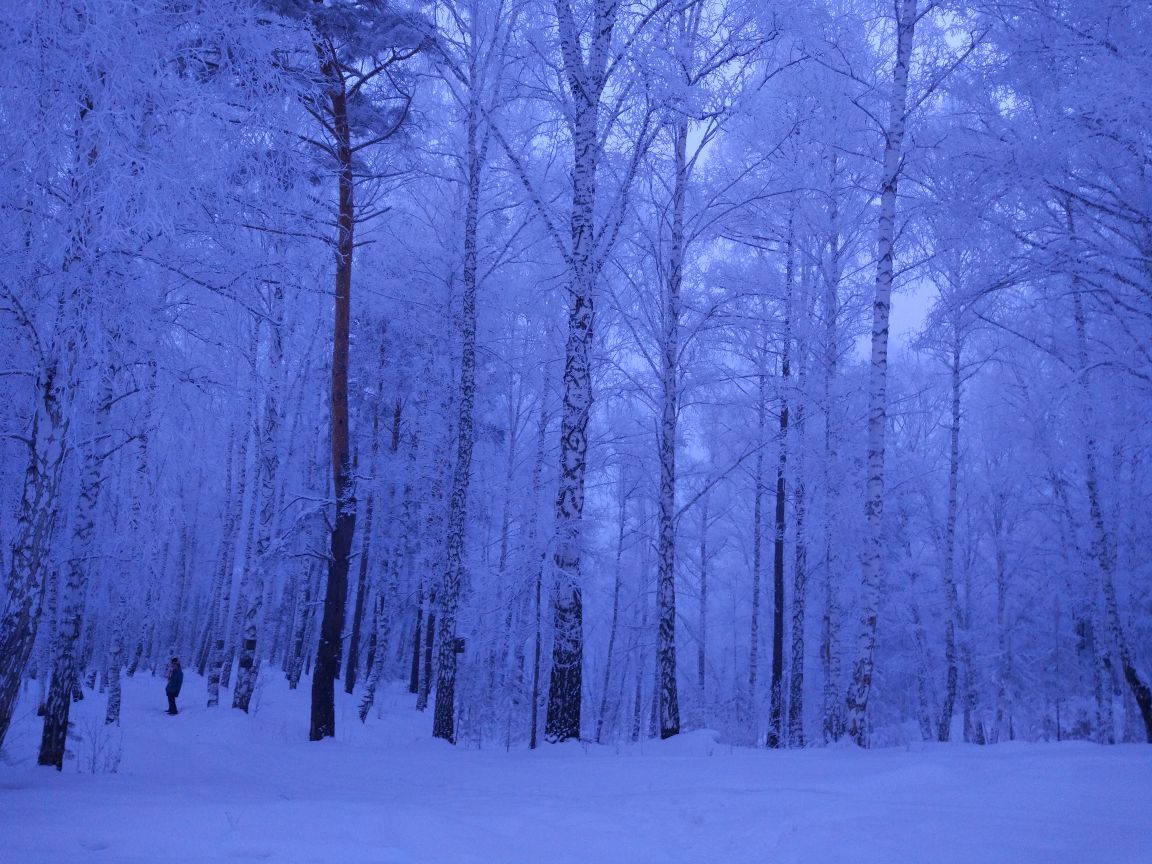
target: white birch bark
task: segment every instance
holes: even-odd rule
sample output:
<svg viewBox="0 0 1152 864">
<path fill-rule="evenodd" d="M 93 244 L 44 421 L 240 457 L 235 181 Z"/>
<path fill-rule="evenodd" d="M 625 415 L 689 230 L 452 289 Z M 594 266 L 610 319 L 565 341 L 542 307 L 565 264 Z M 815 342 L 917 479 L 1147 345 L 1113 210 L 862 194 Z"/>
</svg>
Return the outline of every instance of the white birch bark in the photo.
<svg viewBox="0 0 1152 864">
<path fill-rule="evenodd" d="M 530 688 L 529 747 L 535 750 L 538 740 L 543 638 L 542 617 L 543 585 L 546 551 L 539 550 L 539 513 L 543 490 L 543 472 L 550 413 L 545 402 L 546 397 L 542 387 L 541 402 L 538 418 L 536 454 L 533 465 L 531 485 L 531 508 L 528 518 L 528 532 L 525 540 L 526 556 L 533 594 L 533 652 Z"/>
<path fill-rule="evenodd" d="M 457 328 L 462 338 L 457 409 L 457 446 L 449 502 L 445 566 L 440 602 L 441 633 L 432 736 L 455 743 L 457 734 L 455 708 L 458 646 L 456 631 L 458 611 L 465 576 L 467 503 L 474 443 L 474 419 L 476 380 L 478 229 L 482 172 L 488 148 L 489 133 L 481 130 L 480 89 L 483 85 L 474 55 L 470 64 L 469 91 L 466 116 L 466 194 L 463 233 L 463 274 L 462 307 Z M 477 50 L 477 35 L 474 28 L 471 37 L 473 50 Z"/>
<path fill-rule="evenodd" d="M 829 196 L 826 250 L 822 258 L 823 310 L 823 375 L 821 396 L 824 425 L 821 484 L 823 495 L 823 550 L 824 570 L 820 654 L 823 677 L 822 698 L 822 732 L 824 743 L 838 741 L 844 733 L 840 673 L 839 611 L 837 601 L 840 554 L 834 528 L 840 509 L 839 487 L 833 474 L 833 466 L 839 450 L 839 436 L 834 417 L 836 406 L 835 394 L 840 348 L 839 326 L 840 314 L 839 287 L 843 268 L 839 210 L 839 169 L 837 157 L 834 152 L 829 158 Z"/>
<path fill-rule="evenodd" d="M 896 10 L 896 50 L 882 167 L 877 243 L 877 262 L 871 338 L 865 504 L 866 534 L 860 556 L 863 592 L 855 661 L 846 701 L 846 717 L 848 732 L 859 746 L 866 746 L 868 739 L 868 705 L 873 680 L 880 597 L 884 579 L 884 555 L 883 542 L 885 434 L 886 430 L 889 318 L 891 304 L 898 187 L 902 172 L 905 135 L 908 117 L 908 89 L 915 29 L 918 17 L 917 0 L 900 0 Z"/>
<path fill-rule="evenodd" d="M 79 676 L 78 652 L 96 525 L 96 508 L 101 488 L 103 457 L 100 448 L 105 445 L 103 434 L 112 402 L 111 375 L 106 372 L 101 381 L 99 401 L 95 411 L 95 420 L 90 429 L 91 439 L 84 445 L 80 490 L 71 533 L 71 547 L 61 594 L 60 627 L 57 635 L 38 762 L 62 770 L 65 754 L 70 706 Z"/>
<path fill-rule="evenodd" d="M 798 384 L 792 423 L 794 476 L 793 488 L 795 536 L 794 540 L 789 671 L 786 741 L 789 747 L 805 747 L 804 719 L 805 635 L 808 568 L 808 505 L 806 479 L 805 423 L 807 415 L 803 396 L 807 391 L 807 372 L 808 362 L 806 341 L 797 340 Z M 808 278 L 806 269 L 801 292 L 802 308 L 808 308 Z"/>
<path fill-rule="evenodd" d="M 119 725 L 122 703 L 122 693 L 121 670 L 124 664 L 125 648 L 125 632 L 128 622 L 128 609 L 127 599 L 122 596 L 114 602 L 116 607 L 111 645 L 106 673 L 108 697 L 105 718 L 105 725 Z"/>
<path fill-rule="evenodd" d="M 1007 512 L 1007 492 L 997 491 L 991 506 L 991 518 L 994 549 L 996 596 L 996 617 L 998 660 L 997 665 L 996 741 L 1015 740 L 1013 694 L 1013 646 L 1010 629 L 1007 624 L 1008 578 L 1006 538 L 1009 528 Z"/>
<path fill-rule="evenodd" d="M 256 524 L 254 559 L 246 570 L 241 588 L 241 607 L 243 618 L 240 632 L 239 661 L 232 707 L 248 713 L 259 671 L 257 644 L 265 591 L 272 558 L 277 519 L 277 484 L 280 454 L 279 427 L 279 386 L 283 352 L 280 325 L 282 313 L 278 287 L 272 293 L 268 322 L 257 324 L 258 332 L 266 330 L 267 336 L 259 339 L 260 347 L 254 360 L 257 368 L 263 368 L 266 372 L 259 432 L 256 443 L 256 484 L 260 501 L 258 513 L 253 514 Z"/>
<path fill-rule="evenodd" d="M 122 556 L 140 563 L 149 583 L 155 578 L 155 554 L 156 533 L 151 522 L 145 525 L 144 500 L 154 500 L 155 486 L 150 468 L 150 443 L 155 419 L 157 366 L 153 361 L 149 366 L 149 377 L 145 399 L 143 428 L 137 431 L 133 470 L 128 472 L 127 491 L 131 498 L 128 510 L 127 528 L 119 542 L 119 551 Z M 114 584 L 110 588 L 110 606 L 115 610 L 112 638 L 106 673 L 109 694 L 105 722 L 114 725 L 119 725 L 122 697 L 121 678 L 127 655 L 128 626 L 132 618 L 132 604 L 130 594 Z"/>
<path fill-rule="evenodd" d="M 366 681 L 358 710 L 359 719 L 364 723 L 375 702 L 376 694 L 384 675 L 390 635 L 394 622 L 400 615 L 399 588 L 402 565 L 410 571 L 416 554 L 411 535 L 416 533 L 417 515 L 413 479 L 416 473 L 416 448 L 414 439 L 405 461 L 402 497 L 400 530 L 393 535 L 389 554 L 367 589 L 372 597 L 373 611 L 365 661 Z M 411 671 L 410 691 L 427 698 L 427 691 L 422 689 L 420 677 L 422 653 L 421 626 L 425 610 L 423 601 L 424 583 L 422 576 L 416 579 L 416 621 Z M 395 464 L 401 441 L 403 402 L 396 399 L 391 423 L 390 464 Z M 387 511 L 395 512 L 398 480 L 394 477 L 388 484 Z"/>
<path fill-rule="evenodd" d="M 236 443 L 236 432 L 234 428 L 229 443 L 226 471 L 226 496 L 224 500 L 225 515 L 222 527 L 222 545 L 217 561 L 212 590 L 212 626 L 207 687 L 208 691 L 207 707 L 216 707 L 219 703 L 219 694 L 228 635 L 229 611 L 231 602 L 235 549 L 246 492 L 247 435 L 240 436 L 240 442 Z"/>
<path fill-rule="evenodd" d="M 680 727 L 676 653 L 676 598 L 675 575 L 676 549 L 676 443 L 679 414 L 681 294 L 684 264 L 684 215 L 687 180 L 688 119 L 680 118 L 673 127 L 673 182 L 668 273 L 665 283 L 664 326 L 661 342 L 661 422 L 658 440 L 660 473 L 658 512 L 658 570 L 657 577 L 659 734 L 663 740 L 679 733 Z"/>
<path fill-rule="evenodd" d="M 958 683 L 958 654 L 956 628 L 960 616 L 959 601 L 955 575 L 956 526 L 958 511 L 959 452 L 961 411 L 961 338 L 958 324 L 954 324 L 953 342 L 950 357 L 950 406 L 948 491 L 943 558 L 943 584 L 946 604 L 945 619 L 945 651 L 946 679 L 944 696 L 937 728 L 937 741 L 944 742 L 949 741 Z"/>
<path fill-rule="evenodd" d="M 627 523 L 627 507 L 631 490 L 627 484 L 626 469 L 621 468 L 618 484 L 618 513 L 615 558 L 613 574 L 613 600 L 601 693 L 601 699 L 596 724 L 595 741 L 601 742 L 608 709 L 609 695 L 620 614 L 620 606 L 623 571 L 623 557 Z"/>
<path fill-rule="evenodd" d="M 69 426 L 62 403 L 58 363 L 50 363 L 39 368 L 35 389 L 37 399 L 28 440 L 29 453 L 13 543 L 4 615 L 0 622 L 0 741 L 2 745 L 11 721 L 24 672 L 36 641 L 52 540 L 57 521 L 59 492 Z M 45 667 L 38 672 L 41 682 L 48 673 Z"/>
<path fill-rule="evenodd" d="M 697 696 L 700 707 L 700 723 L 706 728 L 711 723 L 711 706 L 708 699 L 707 674 L 709 577 L 710 565 L 710 554 L 708 540 L 710 525 L 709 509 L 711 493 L 706 491 L 700 501 L 701 518 L 699 544 L 699 578 L 697 622 L 698 637 L 696 665 L 697 681 Z"/>
<path fill-rule="evenodd" d="M 562 247 L 567 267 L 568 313 L 560 436 L 560 465 L 552 549 L 553 646 L 545 734 L 553 742 L 580 736 L 583 663 L 583 599 L 580 569 L 589 417 L 593 399 L 591 357 L 594 328 L 594 310 L 600 275 L 627 213 L 628 194 L 640 157 L 650 140 L 648 117 L 638 132 L 631 132 L 631 148 L 609 215 L 598 216 L 599 174 L 607 133 L 605 127 L 618 123 L 620 114 L 603 112 L 610 77 L 619 66 L 614 35 L 620 9 L 619 0 L 591 0 L 589 9 L 578 16 L 571 0 L 554 0 L 560 46 L 564 105 L 572 147 L 570 210 L 568 216 L 569 242 Z M 652 18 L 647 15 L 636 27 L 643 28 Z"/>
<path fill-rule="evenodd" d="M 552 742 L 580 737 L 583 659 L 583 601 L 580 571 L 588 425 L 592 402 L 591 355 L 594 318 L 595 286 L 599 273 L 595 244 L 597 175 L 600 157 L 599 120 L 600 101 L 617 8 L 616 2 L 595 0 L 588 61 L 583 55 L 581 38 L 569 0 L 556 0 L 555 7 L 559 25 L 564 71 L 568 89 L 573 156 L 571 176 L 572 196 L 569 223 L 571 238 L 568 293 L 568 327 L 563 378 L 563 410 L 561 415 L 559 484 L 555 505 L 552 599 L 553 621 L 553 648 L 544 736 Z"/>
</svg>

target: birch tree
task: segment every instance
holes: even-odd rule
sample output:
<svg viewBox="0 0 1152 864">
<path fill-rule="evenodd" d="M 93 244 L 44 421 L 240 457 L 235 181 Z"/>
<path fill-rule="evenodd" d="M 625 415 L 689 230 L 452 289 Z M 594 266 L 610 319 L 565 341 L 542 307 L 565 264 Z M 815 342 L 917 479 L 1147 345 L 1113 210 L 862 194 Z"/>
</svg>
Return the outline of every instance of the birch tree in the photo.
<svg viewBox="0 0 1152 864">
<path fill-rule="evenodd" d="M 507 62 L 507 44 L 515 22 L 513 12 L 501 2 L 489 10 L 473 0 L 466 4 L 450 4 L 444 9 L 453 22 L 455 32 L 441 38 L 441 54 L 447 57 L 454 81 L 453 95 L 463 114 L 465 130 L 463 161 L 464 211 L 463 216 L 462 309 L 457 323 L 462 345 L 459 373 L 456 434 L 457 444 L 449 502 L 444 580 L 440 597 L 440 645 L 433 736 L 456 743 L 455 707 L 457 664 L 457 617 L 464 577 L 466 555 L 465 540 L 469 483 L 472 466 L 476 388 L 477 294 L 480 280 L 478 238 L 483 173 L 491 142 L 491 125 L 483 120 L 494 112 L 504 90 L 502 70 Z M 459 44 L 452 46 L 462 57 L 449 56 L 448 39 Z"/>
<path fill-rule="evenodd" d="M 608 86 L 626 64 L 627 55 L 663 4 L 651 8 L 623 6 L 616 0 L 554 0 L 562 83 L 559 95 L 572 148 L 570 206 L 567 216 L 569 242 L 562 241 L 553 228 L 553 235 L 563 253 L 567 273 L 568 313 L 560 436 L 560 481 L 556 496 L 552 559 L 553 647 L 544 735 L 551 741 L 562 741 L 580 736 L 583 669 L 583 589 L 580 576 L 589 422 L 593 396 L 591 357 L 599 279 L 625 218 L 629 191 L 640 158 L 650 142 L 651 126 L 647 115 L 635 120 L 627 135 L 632 142 L 615 189 L 601 190 L 600 174 L 610 133 L 625 118 L 630 88 L 622 80 L 614 91 Z M 615 195 L 607 203 L 600 200 L 604 190 Z"/>
<path fill-rule="evenodd" d="M 877 227 L 876 273 L 871 335 L 865 509 L 867 531 L 860 557 L 864 593 L 856 655 L 847 697 L 847 730 L 859 746 L 866 746 L 868 738 L 867 711 L 873 678 L 881 585 L 884 579 L 883 521 L 884 507 L 884 471 L 887 395 L 889 323 L 893 282 L 898 187 L 903 171 L 904 141 L 909 115 L 908 93 L 916 25 L 924 12 L 918 9 L 918 0 L 900 0 L 895 13 L 895 44 L 879 191 L 880 203 Z"/>
</svg>

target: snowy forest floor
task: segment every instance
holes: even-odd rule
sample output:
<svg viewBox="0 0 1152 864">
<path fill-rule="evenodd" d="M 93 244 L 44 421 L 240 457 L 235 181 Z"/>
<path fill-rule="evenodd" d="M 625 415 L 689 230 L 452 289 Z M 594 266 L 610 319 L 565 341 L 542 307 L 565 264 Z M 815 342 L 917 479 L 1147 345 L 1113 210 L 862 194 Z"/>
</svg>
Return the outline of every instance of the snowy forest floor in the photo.
<svg viewBox="0 0 1152 864">
<path fill-rule="evenodd" d="M 307 743 L 309 681 L 294 692 L 270 669 L 251 717 L 226 707 L 205 709 L 203 680 L 188 673 L 179 717 L 166 717 L 162 679 L 140 676 L 125 682 L 122 728 L 111 731 L 102 725 L 105 698 L 93 695 L 73 707 L 74 733 L 63 774 L 34 764 L 40 729 L 31 698 L 22 700 L 0 764 L 0 859 L 7 864 L 174 864 L 249 860 L 333 864 L 642 864 L 650 862 L 851 864 L 855 862 L 963 864 L 1125 864 L 1152 863 L 1152 747 L 1082 744 L 932 745 L 864 751 L 834 747 L 778 752 L 728 747 L 707 731 L 635 746 L 544 745 L 539 751 L 458 748 L 430 739 L 430 714 L 417 714 L 407 693 L 391 690 L 364 726 L 355 719 L 355 701 L 340 693 L 337 740 Z"/>
</svg>

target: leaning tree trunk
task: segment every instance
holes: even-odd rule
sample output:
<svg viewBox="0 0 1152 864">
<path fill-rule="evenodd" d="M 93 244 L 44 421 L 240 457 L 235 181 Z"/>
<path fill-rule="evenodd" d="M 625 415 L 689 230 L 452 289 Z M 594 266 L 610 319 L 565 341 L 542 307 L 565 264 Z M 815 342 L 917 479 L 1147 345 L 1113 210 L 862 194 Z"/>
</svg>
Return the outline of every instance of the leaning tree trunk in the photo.
<svg viewBox="0 0 1152 864">
<path fill-rule="evenodd" d="M 627 507 L 630 491 L 627 487 L 624 469 L 622 467 L 619 482 L 619 500 L 614 575 L 613 599 L 600 704 L 596 724 L 595 741 L 600 744 L 607 713 L 612 671 L 619 624 L 620 600 L 623 571 L 622 565 L 627 522 Z"/>
<path fill-rule="evenodd" d="M 52 364 L 44 368 L 36 383 L 37 400 L 30 433 L 31 450 L 25 474 L 11 557 L 4 616 L 0 621 L 0 746 L 5 739 L 19 694 L 21 681 L 35 645 L 45 583 L 44 572 L 49 563 L 50 547 L 59 507 L 58 500 L 68 427 L 63 415 L 57 378 L 58 365 Z M 42 669 L 38 674 L 42 679 L 48 672 Z"/>
<path fill-rule="evenodd" d="M 1104 623 L 1119 660 L 1123 677 L 1130 690 L 1140 712 L 1147 741 L 1152 744 L 1152 688 L 1136 667 L 1128 637 L 1121 618 L 1115 583 L 1115 566 L 1116 554 L 1113 538 L 1106 524 L 1100 496 L 1098 460 L 1090 386 L 1085 314 L 1079 285 L 1074 283 L 1072 292 L 1078 352 L 1080 390 L 1086 413 L 1087 431 L 1083 439 L 1083 454 L 1092 540 L 1090 550 L 1098 569 L 1104 604 Z"/>
<path fill-rule="evenodd" d="M 848 733 L 859 746 L 866 746 L 868 738 L 867 712 L 873 679 L 880 597 L 884 566 L 883 530 L 885 441 L 887 408 L 887 365 L 890 308 L 892 291 L 898 185 L 903 167 L 903 143 L 907 121 L 908 84 L 917 14 L 917 0 L 900 0 L 896 19 L 897 43 L 883 161 L 877 244 L 877 261 L 871 342 L 865 508 L 866 532 L 860 556 L 863 592 L 856 658 L 846 701 Z"/>
<path fill-rule="evenodd" d="M 79 499 L 71 539 L 71 553 L 63 586 L 60 629 L 57 638 L 38 760 L 39 764 L 62 769 L 66 746 L 70 707 L 79 672 L 77 658 L 87 584 L 96 528 L 96 509 L 101 486 L 102 457 L 97 450 L 112 403 L 110 372 L 105 372 L 92 440 L 84 451 Z"/>
</svg>

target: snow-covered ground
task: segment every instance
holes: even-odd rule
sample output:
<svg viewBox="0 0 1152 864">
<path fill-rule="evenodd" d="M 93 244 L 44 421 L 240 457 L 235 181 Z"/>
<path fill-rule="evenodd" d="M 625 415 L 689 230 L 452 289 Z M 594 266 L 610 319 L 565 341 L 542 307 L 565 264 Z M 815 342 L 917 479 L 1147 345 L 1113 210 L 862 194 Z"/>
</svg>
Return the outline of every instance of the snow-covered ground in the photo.
<svg viewBox="0 0 1152 864">
<path fill-rule="evenodd" d="M 254 716 L 203 707 L 204 682 L 189 673 L 178 717 L 164 715 L 163 681 L 147 678 L 126 682 L 123 727 L 112 734 L 101 724 L 104 697 L 91 697 L 74 707 L 73 755 L 62 773 L 34 765 L 40 725 L 29 702 L 22 702 L 0 765 L 0 863 L 19 864 L 94 862 L 156 864 L 258 860 L 294 864 L 470 864 L 641 864 L 651 862 L 851 864 L 855 862 L 962 864 L 1149 864 L 1152 860 L 1152 746 L 1014 745 L 981 748 L 959 745 L 861 751 L 841 747 L 785 753 L 731 748 L 706 731 L 632 747 L 546 746 L 537 752 L 457 749 L 429 738 L 430 717 L 413 712 L 408 694 L 393 691 L 365 726 L 356 721 L 351 700 L 340 701 L 337 741 L 306 743 L 307 687 L 291 694 L 278 676 L 267 675 Z"/>
</svg>

